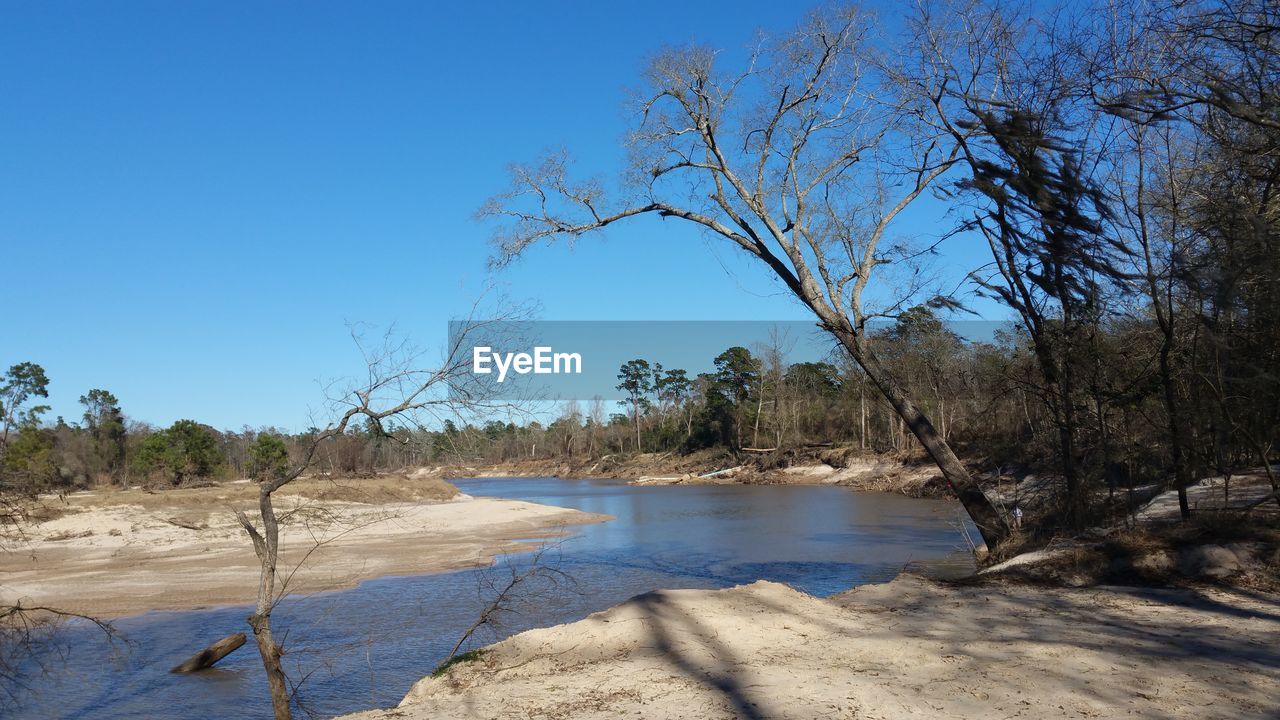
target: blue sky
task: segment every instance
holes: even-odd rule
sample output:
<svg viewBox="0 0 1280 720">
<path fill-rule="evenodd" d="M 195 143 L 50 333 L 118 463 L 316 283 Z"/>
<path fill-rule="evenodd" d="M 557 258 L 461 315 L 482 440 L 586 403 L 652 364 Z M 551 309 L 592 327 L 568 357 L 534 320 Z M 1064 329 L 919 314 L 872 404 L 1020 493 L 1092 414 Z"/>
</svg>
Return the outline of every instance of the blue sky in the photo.
<svg viewBox="0 0 1280 720">
<path fill-rule="evenodd" d="M 652 51 L 693 40 L 739 49 L 761 28 L 785 28 L 802 16 L 804 5 L 772 2 L 615 3 L 271 3 L 123 2 L 0 3 L 0 242 L 5 309 L 0 326 L 0 365 L 32 360 L 47 368 L 55 414 L 79 418 L 78 396 L 94 386 L 114 391 L 128 416 L 161 425 L 186 416 L 223 428 L 268 425 L 300 428 L 324 396 L 317 381 L 349 375 L 361 369 L 347 324 L 395 325 L 422 346 L 444 342 L 447 320 L 464 315 L 488 281 L 486 231 L 471 218 L 484 199 L 505 186 L 505 165 L 564 145 L 585 165 L 607 171 L 621 162 L 625 94 Z M 539 302 L 545 319 L 806 319 L 806 315 L 764 273 L 723 245 L 657 220 L 637 223 L 567 248 L 542 248 L 495 277 L 509 295 Z M 964 246 L 946 249 L 958 265 L 972 265 Z"/>
</svg>

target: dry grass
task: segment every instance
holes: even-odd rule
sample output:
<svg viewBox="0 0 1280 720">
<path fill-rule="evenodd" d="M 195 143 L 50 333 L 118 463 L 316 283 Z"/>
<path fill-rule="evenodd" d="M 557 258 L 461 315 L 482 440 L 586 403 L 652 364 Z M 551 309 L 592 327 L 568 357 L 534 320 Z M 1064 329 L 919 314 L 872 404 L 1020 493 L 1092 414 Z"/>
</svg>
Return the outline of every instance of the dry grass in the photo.
<svg viewBox="0 0 1280 720">
<path fill-rule="evenodd" d="M 149 510 L 174 510 L 176 517 L 194 521 L 198 519 L 180 511 L 198 515 L 213 508 L 251 509 L 257 503 L 258 487 L 253 483 L 235 481 L 201 487 L 185 487 L 157 491 L 143 488 L 102 490 L 72 494 L 59 501 L 50 501 L 48 513 L 54 513 L 60 504 L 62 511 L 122 505 L 136 506 Z M 285 497 L 304 497 L 317 500 L 361 503 L 375 505 L 407 502 L 442 501 L 455 497 L 459 491 L 450 483 L 436 476 L 390 473 L 367 477 L 303 477 L 281 489 L 278 494 Z"/>
<path fill-rule="evenodd" d="M 1044 558 L 975 578 L 979 582 L 1027 582 L 1056 586 L 1082 586 L 1109 585 L 1173 587 L 1211 583 L 1266 592 L 1280 592 L 1280 526 L 1270 519 L 1248 519 L 1241 516 L 1213 513 L 1184 524 L 1149 524 L 1130 529 L 1116 530 L 1095 541 L 1071 540 L 1047 546 Z M 1183 563 L 1186 553 L 1209 547 L 1228 548 L 1239 559 L 1239 569 L 1214 577 L 1188 572 Z"/>
<path fill-rule="evenodd" d="M 298 495 L 320 500 L 382 504 L 406 502 L 437 501 L 448 500 L 460 494 L 456 487 L 438 476 L 413 475 L 398 474 L 384 474 L 366 478 L 304 478 L 286 487 L 282 493 L 289 495 Z"/>
</svg>

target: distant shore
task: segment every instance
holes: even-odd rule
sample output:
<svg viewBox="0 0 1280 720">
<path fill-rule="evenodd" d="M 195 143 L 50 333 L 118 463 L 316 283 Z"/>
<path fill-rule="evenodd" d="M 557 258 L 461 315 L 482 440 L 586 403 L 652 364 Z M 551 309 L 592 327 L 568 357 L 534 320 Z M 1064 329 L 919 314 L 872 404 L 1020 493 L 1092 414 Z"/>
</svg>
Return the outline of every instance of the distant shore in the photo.
<svg viewBox="0 0 1280 720">
<path fill-rule="evenodd" d="M 916 497 L 948 497 L 949 492 L 936 465 L 922 460 L 905 460 L 885 455 L 861 454 L 845 449 L 826 449 L 788 455 L 780 462 L 772 456 L 746 453 L 734 458 L 723 453 L 699 452 L 688 454 L 666 453 L 647 453 L 624 455 L 606 455 L 600 458 L 551 459 L 547 458 L 512 460 L 488 464 L 438 466 L 431 471 L 444 477 L 537 477 L 618 479 L 641 485 L 712 484 L 829 485 L 850 487 L 855 490 L 893 492 Z"/>
</svg>

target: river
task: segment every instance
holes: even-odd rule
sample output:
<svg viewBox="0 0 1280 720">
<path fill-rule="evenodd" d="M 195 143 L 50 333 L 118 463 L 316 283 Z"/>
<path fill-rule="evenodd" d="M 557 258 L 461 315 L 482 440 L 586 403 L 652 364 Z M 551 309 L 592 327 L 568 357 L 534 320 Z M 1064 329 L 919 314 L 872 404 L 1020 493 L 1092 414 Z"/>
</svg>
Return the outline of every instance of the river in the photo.
<svg viewBox="0 0 1280 720">
<path fill-rule="evenodd" d="M 907 565 L 934 576 L 959 575 L 973 570 L 964 535 L 978 537 L 955 503 L 821 486 L 632 486 L 616 482 L 541 478 L 463 479 L 454 483 L 466 494 L 526 500 L 616 516 L 612 522 L 566 528 L 566 536 L 542 550 L 539 562 L 555 571 L 556 584 L 531 582 L 526 601 L 504 616 L 501 628 L 483 628 L 476 640 L 485 644 L 528 628 L 570 622 L 639 594 L 657 588 L 718 588 L 768 578 L 823 597 L 857 585 L 889 580 Z M 503 557 L 493 569 L 378 579 L 342 591 L 287 598 L 275 612 L 277 635 L 285 631 L 286 669 L 295 680 L 305 677 L 297 696 L 305 709 L 319 717 L 396 704 L 415 681 L 432 670 L 487 603 L 486 584 L 497 584 L 528 567 L 532 552 Z M 61 644 L 44 655 L 47 674 L 29 677 L 16 718 L 148 718 L 271 717 L 265 682 L 252 641 L 213 670 L 186 676 L 171 675 L 166 670 L 207 643 L 246 627 L 247 606 L 148 614 L 115 623 L 125 640 L 106 645 L 95 630 L 75 627 L 60 634 Z"/>
</svg>

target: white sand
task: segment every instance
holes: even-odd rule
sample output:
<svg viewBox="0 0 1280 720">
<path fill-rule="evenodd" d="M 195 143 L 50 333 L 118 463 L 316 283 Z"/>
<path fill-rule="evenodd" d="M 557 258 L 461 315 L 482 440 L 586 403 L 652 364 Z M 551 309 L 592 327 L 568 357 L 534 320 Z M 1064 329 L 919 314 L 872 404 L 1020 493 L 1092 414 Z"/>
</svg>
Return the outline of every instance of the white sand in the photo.
<svg viewBox="0 0 1280 720">
<path fill-rule="evenodd" d="M 1273 492 L 1262 468 L 1237 475 L 1229 479 L 1222 476 L 1205 478 L 1187 487 L 1188 504 L 1193 513 L 1232 509 L 1239 510 L 1253 506 Z M 1176 491 L 1167 491 L 1152 499 L 1136 513 L 1135 518 L 1140 521 L 1174 521 L 1180 517 L 1180 507 Z M 1264 503 L 1253 511 L 1258 515 L 1277 513 L 1277 505 L 1274 501 Z"/>
<path fill-rule="evenodd" d="M 102 616 L 117 616 L 158 609 L 183 609 L 219 604 L 248 603 L 254 599 L 259 569 L 249 540 L 234 518 L 232 509 L 211 499 L 205 506 L 151 507 L 132 505 L 73 507 L 66 515 L 29 527 L 26 538 L 0 555 L 0 602 L 48 606 Z M 310 500 L 304 497 L 280 497 L 276 504 L 281 515 L 293 511 L 281 533 L 285 573 L 321 542 L 289 583 L 292 592 L 335 590 L 377 576 L 441 571 L 489 563 L 494 555 L 516 548 L 520 540 L 557 535 L 568 525 L 602 521 L 608 517 L 514 500 L 461 497 L 445 502 L 402 502 L 378 504 Z M 206 527 L 194 531 L 168 522 L 172 517 Z"/>
</svg>

